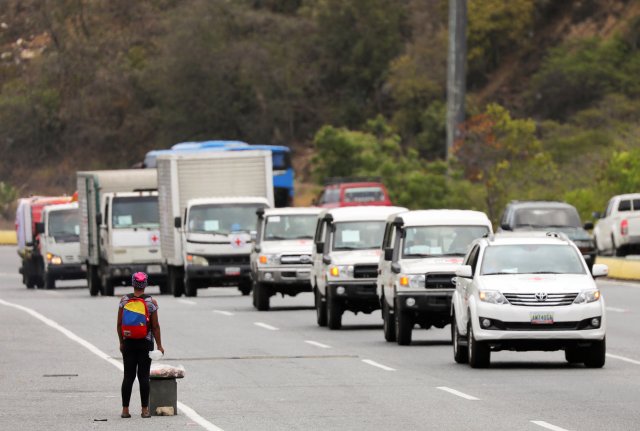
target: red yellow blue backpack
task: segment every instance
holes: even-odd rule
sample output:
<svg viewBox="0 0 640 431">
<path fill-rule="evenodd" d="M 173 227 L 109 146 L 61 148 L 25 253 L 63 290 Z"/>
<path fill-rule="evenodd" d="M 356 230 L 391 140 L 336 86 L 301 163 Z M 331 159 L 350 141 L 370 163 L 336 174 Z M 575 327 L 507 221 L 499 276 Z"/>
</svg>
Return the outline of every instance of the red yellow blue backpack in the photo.
<svg viewBox="0 0 640 431">
<path fill-rule="evenodd" d="M 122 313 L 121 324 L 122 334 L 125 339 L 143 339 L 148 335 L 149 314 L 148 307 L 145 300 L 149 295 L 143 295 L 139 297 L 135 297 L 133 294 L 129 294 L 127 303 L 124 305 Z"/>
</svg>

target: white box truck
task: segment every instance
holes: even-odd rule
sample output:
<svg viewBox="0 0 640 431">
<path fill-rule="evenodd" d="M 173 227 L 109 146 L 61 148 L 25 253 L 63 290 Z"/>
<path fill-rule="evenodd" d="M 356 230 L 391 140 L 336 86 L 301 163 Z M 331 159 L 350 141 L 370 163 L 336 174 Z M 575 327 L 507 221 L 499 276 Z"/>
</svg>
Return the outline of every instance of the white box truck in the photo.
<svg viewBox="0 0 640 431">
<path fill-rule="evenodd" d="M 158 157 L 157 162 L 162 256 L 166 265 L 170 291 L 178 298 L 184 293 L 188 296 L 196 296 L 199 287 L 236 285 L 245 296 L 251 292 L 250 256 L 252 236 L 256 228 L 256 209 L 273 207 L 274 200 L 271 153 L 267 151 L 244 151 L 240 152 L 215 152 L 191 154 L 166 154 Z"/>
<path fill-rule="evenodd" d="M 81 259 L 87 264 L 87 276 L 90 294 L 95 297 L 98 293 L 113 297 L 115 285 L 130 285 L 132 274 L 139 271 L 147 272 L 149 279 L 149 285 L 159 285 L 161 293 L 166 293 L 166 273 L 162 263 L 160 247 L 159 219 L 156 170 L 150 169 L 129 169 L 122 170 L 88 171 L 77 173 L 78 187 L 78 197 L 81 217 L 80 232 Z"/>
</svg>

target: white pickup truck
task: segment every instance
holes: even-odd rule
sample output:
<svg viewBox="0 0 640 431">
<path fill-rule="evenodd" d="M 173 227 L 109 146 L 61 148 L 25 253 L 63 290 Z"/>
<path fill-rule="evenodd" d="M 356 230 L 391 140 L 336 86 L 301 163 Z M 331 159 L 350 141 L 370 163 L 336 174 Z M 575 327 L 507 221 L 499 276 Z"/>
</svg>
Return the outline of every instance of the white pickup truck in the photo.
<svg viewBox="0 0 640 431">
<path fill-rule="evenodd" d="M 623 256 L 640 251 L 640 193 L 630 194 L 618 195 L 611 198 L 608 204 L 604 214 L 594 213 L 593 216 L 597 221 L 594 228 L 594 239 L 596 243 L 596 247 L 599 254 L 608 254 L 618 256 Z"/>
</svg>

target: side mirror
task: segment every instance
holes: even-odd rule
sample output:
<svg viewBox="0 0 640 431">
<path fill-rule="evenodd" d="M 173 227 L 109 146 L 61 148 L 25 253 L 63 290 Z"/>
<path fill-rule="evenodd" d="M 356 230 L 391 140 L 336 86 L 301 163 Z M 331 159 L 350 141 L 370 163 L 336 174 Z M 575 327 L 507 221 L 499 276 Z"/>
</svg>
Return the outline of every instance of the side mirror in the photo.
<svg viewBox="0 0 640 431">
<path fill-rule="evenodd" d="M 473 274 L 472 273 L 472 269 L 470 265 L 463 265 L 456 270 L 456 276 L 464 278 L 472 278 Z"/>
<path fill-rule="evenodd" d="M 393 258 L 393 248 L 385 248 L 384 251 L 384 260 L 387 261 L 391 261 Z"/>
<path fill-rule="evenodd" d="M 331 257 L 327 255 L 323 255 L 322 262 L 327 265 L 331 264 Z"/>
<path fill-rule="evenodd" d="M 316 247 L 316 252 L 320 254 L 323 253 L 324 253 L 324 243 L 317 242 L 315 245 Z"/>
<path fill-rule="evenodd" d="M 254 250 L 259 253 L 261 250 L 261 246 L 259 244 L 255 244 L 257 245 L 254 245 Z"/>
<path fill-rule="evenodd" d="M 603 277 L 608 276 L 608 266 L 603 264 L 594 264 L 592 268 L 592 274 L 594 278 Z"/>
<path fill-rule="evenodd" d="M 102 214 L 97 214 L 95 217 L 97 227 L 102 225 L 103 218 L 102 220 Z"/>
<path fill-rule="evenodd" d="M 396 274 L 400 273 L 401 271 L 401 266 L 399 263 L 395 262 L 391 264 L 391 271 Z"/>
<path fill-rule="evenodd" d="M 37 222 L 35 226 L 36 234 L 43 234 L 45 230 L 45 227 L 43 222 Z"/>
<path fill-rule="evenodd" d="M 585 222 L 583 228 L 586 230 L 593 230 L 594 226 L 594 223 L 592 222 Z"/>
<path fill-rule="evenodd" d="M 502 223 L 504 224 L 501 224 L 500 228 L 505 231 L 510 231 L 512 230 L 510 225 L 506 223 Z"/>
<path fill-rule="evenodd" d="M 596 211 L 592 213 L 592 217 L 597 220 L 601 218 L 601 213 L 597 211 Z"/>
<path fill-rule="evenodd" d="M 178 229 L 182 227 L 182 222 L 180 217 L 175 217 L 174 220 L 174 227 Z"/>
</svg>

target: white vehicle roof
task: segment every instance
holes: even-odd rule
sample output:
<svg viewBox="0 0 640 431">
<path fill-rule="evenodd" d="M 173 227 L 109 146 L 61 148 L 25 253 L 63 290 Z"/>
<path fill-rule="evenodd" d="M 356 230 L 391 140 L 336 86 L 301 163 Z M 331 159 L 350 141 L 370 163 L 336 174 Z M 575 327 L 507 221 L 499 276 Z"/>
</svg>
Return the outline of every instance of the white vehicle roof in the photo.
<svg viewBox="0 0 640 431">
<path fill-rule="evenodd" d="M 264 214 L 265 217 L 272 216 L 297 215 L 317 215 L 324 209 L 317 207 L 288 207 L 284 208 L 265 209 Z"/>
<path fill-rule="evenodd" d="M 79 207 L 77 201 L 72 203 L 55 205 L 47 206 L 44 207 L 44 211 L 50 212 L 68 210 L 72 209 L 73 210 L 77 210 Z"/>
<path fill-rule="evenodd" d="M 269 206 L 269 202 L 266 198 L 262 197 L 239 197 L 226 197 L 204 198 L 200 198 L 189 200 L 187 204 L 189 206 L 199 205 L 232 204 L 248 204 L 259 203 L 263 204 L 268 207 Z"/>
<path fill-rule="evenodd" d="M 487 226 L 491 230 L 491 223 L 486 214 L 479 211 L 465 210 L 434 209 L 436 210 L 418 210 L 410 211 L 395 215 L 391 215 L 386 220 L 391 223 L 395 218 L 400 217 L 403 221 L 405 227 L 416 226 L 434 226 L 469 225 L 478 225 Z"/>
<path fill-rule="evenodd" d="M 321 212 L 319 216 L 321 218 L 328 214 L 332 215 L 334 222 L 365 221 L 385 221 L 389 215 L 407 211 L 408 208 L 392 206 L 355 206 L 353 207 L 346 207 L 326 209 Z"/>
<path fill-rule="evenodd" d="M 560 233 L 537 231 L 539 232 L 511 232 L 495 234 L 491 237 L 487 238 L 489 245 L 524 245 L 549 244 L 564 245 L 571 244 L 571 242 L 566 235 Z"/>
<path fill-rule="evenodd" d="M 630 193 L 632 194 L 627 194 L 617 195 L 618 198 L 623 199 L 640 199 L 640 193 Z"/>
</svg>

